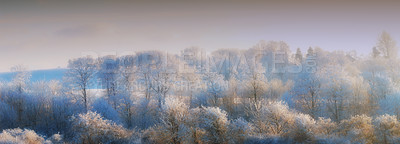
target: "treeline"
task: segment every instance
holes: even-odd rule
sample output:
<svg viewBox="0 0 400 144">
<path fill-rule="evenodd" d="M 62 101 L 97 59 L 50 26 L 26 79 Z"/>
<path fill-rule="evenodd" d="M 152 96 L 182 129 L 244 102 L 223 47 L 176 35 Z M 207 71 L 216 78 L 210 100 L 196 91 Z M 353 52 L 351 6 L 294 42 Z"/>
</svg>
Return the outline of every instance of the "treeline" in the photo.
<svg viewBox="0 0 400 144">
<path fill-rule="evenodd" d="M 263 41 L 248 50 L 222 49 L 207 53 L 198 48 L 186 48 L 179 54 L 173 54 L 157 51 L 146 51 L 124 56 L 84 57 L 70 60 L 67 71 L 62 81 L 30 82 L 30 73 L 21 66 L 17 66 L 12 69 L 15 73 L 13 81 L 0 84 L 0 127 L 3 131 L 0 135 L 0 142 L 15 143 L 312 143 L 400 143 L 400 108 L 399 104 L 400 63 L 397 57 L 396 42 L 384 31 L 369 56 L 360 57 L 355 52 L 327 51 L 317 47 L 310 47 L 305 54 L 299 49 L 293 54 L 285 42 Z"/>
</svg>

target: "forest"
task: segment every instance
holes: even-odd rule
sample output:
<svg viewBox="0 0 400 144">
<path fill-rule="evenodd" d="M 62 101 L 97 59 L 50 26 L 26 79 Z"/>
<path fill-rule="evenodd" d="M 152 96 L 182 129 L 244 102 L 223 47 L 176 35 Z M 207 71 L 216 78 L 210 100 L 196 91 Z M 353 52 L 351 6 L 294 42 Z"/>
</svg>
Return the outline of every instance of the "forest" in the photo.
<svg viewBox="0 0 400 144">
<path fill-rule="evenodd" d="M 298 48 L 293 52 L 285 41 L 262 41 L 247 49 L 219 49 L 209 52 L 197 47 L 190 47 L 182 50 L 179 54 L 162 51 L 142 51 L 127 55 L 110 55 L 98 57 L 86 56 L 69 60 L 67 68 L 62 80 L 40 81 L 30 81 L 31 73 L 23 66 L 12 67 L 14 74 L 12 81 L 0 83 L 0 143 L 18 144 L 23 143 L 35 144 L 46 143 L 64 144 L 75 143 L 81 144 L 140 143 L 172 143 L 176 144 L 199 143 L 225 144 L 237 143 L 400 143 L 400 62 L 397 51 L 397 45 L 389 33 L 383 32 L 377 38 L 376 44 L 367 56 L 360 56 L 354 51 L 327 51 L 319 47 L 309 47 L 305 52 Z"/>
</svg>

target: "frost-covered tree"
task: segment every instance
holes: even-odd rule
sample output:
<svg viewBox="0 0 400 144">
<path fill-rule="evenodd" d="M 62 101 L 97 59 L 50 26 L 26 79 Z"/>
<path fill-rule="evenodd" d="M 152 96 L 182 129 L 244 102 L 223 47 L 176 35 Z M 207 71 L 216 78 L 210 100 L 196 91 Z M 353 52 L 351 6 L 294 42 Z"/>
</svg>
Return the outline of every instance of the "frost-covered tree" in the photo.
<svg viewBox="0 0 400 144">
<path fill-rule="evenodd" d="M 343 136 L 348 139 L 353 143 L 374 143 L 375 139 L 374 131 L 374 127 L 372 123 L 372 118 L 365 115 L 357 115 L 355 116 L 354 116 L 349 119 L 343 120 L 340 122 L 339 129 L 339 135 Z"/>
<path fill-rule="evenodd" d="M 348 110 L 348 114 L 351 115 L 355 115 L 370 114 L 375 109 L 371 109 L 372 106 L 374 102 L 370 100 L 372 99 L 371 98 L 369 94 L 369 89 L 370 89 L 369 85 L 364 79 L 362 76 L 357 75 L 357 76 L 351 78 L 350 81 L 351 81 L 351 85 L 350 89 L 352 90 L 351 96 L 346 99 L 349 101 Z"/>
<path fill-rule="evenodd" d="M 120 94 L 119 99 L 119 104 L 117 110 L 119 113 L 121 118 L 124 122 L 128 128 L 132 128 L 134 126 L 134 122 L 135 116 L 137 113 L 137 107 L 136 103 L 132 100 L 132 98 L 129 94 L 123 93 L 125 94 Z"/>
<path fill-rule="evenodd" d="M 140 91 L 137 86 L 137 82 L 136 84 L 138 78 L 136 74 L 137 74 L 138 66 L 136 62 L 137 60 L 134 55 L 126 55 L 128 56 L 123 56 L 118 58 L 118 62 L 117 79 L 118 86 L 117 88 L 118 94 L 117 98 L 119 103 L 117 108 L 115 109 L 120 112 L 121 117 L 125 122 L 128 128 L 129 128 L 133 127 L 134 123 L 133 119 L 135 115 L 136 111 L 135 110 L 135 102 L 139 101 L 140 100 L 136 100 L 136 95 L 134 95 L 134 93 Z"/>
<path fill-rule="evenodd" d="M 229 116 L 237 118 L 238 116 L 243 115 L 243 111 L 241 105 L 242 91 L 241 84 L 239 80 L 233 77 L 234 78 L 230 78 L 228 82 L 228 87 L 226 91 L 225 90 L 225 95 L 222 99 L 222 103 L 221 108 L 228 112 Z"/>
<path fill-rule="evenodd" d="M 17 113 L 17 122 L 21 124 L 23 123 L 23 116 L 26 104 L 26 98 L 27 94 L 26 93 L 28 89 L 28 85 L 31 77 L 31 73 L 28 71 L 26 67 L 21 65 L 18 65 L 11 68 L 11 71 L 15 73 L 12 80 L 10 84 L 11 86 L 8 92 L 8 101 L 9 103 Z"/>
<path fill-rule="evenodd" d="M 301 111 L 307 114 L 309 114 L 314 118 L 318 116 L 319 114 L 322 102 L 321 101 L 321 84 L 320 79 L 317 74 L 313 73 L 302 72 L 296 77 L 295 82 L 293 87 L 290 91 L 292 100 L 293 100 L 297 108 Z"/>
<path fill-rule="evenodd" d="M 85 110 L 88 110 L 88 90 L 92 85 L 94 77 L 97 71 L 97 64 L 95 60 L 93 58 L 89 57 L 81 57 L 83 58 L 79 58 L 71 60 L 70 60 L 68 64 L 68 68 L 69 68 L 65 75 L 72 85 L 75 90 L 79 91 L 81 99 L 83 103 Z"/>
<path fill-rule="evenodd" d="M 285 92 L 289 91 L 292 86 L 292 81 L 288 81 L 285 83 L 281 82 L 283 81 L 279 79 L 273 79 L 268 82 L 267 98 L 271 100 L 277 100 L 281 99 L 281 98 Z"/>
<path fill-rule="evenodd" d="M 368 84 L 369 88 L 367 88 L 363 89 L 368 91 L 367 95 L 368 95 L 366 98 L 369 109 L 371 114 L 375 114 L 375 112 L 379 109 L 378 102 L 383 99 L 388 95 L 392 94 L 393 92 L 393 84 L 391 80 L 388 76 L 387 74 L 387 70 L 385 67 L 386 60 L 382 58 L 377 58 L 371 60 L 369 59 L 362 62 L 360 68 L 361 72 L 363 72 L 359 75 L 362 76 L 364 83 Z"/>
<path fill-rule="evenodd" d="M 151 73 L 152 77 L 151 88 L 157 98 L 160 107 L 167 95 L 171 90 L 173 87 L 174 82 L 176 82 L 177 78 L 178 77 L 180 72 L 179 69 L 180 62 L 176 55 L 171 55 L 167 53 L 160 53 L 159 58 L 160 56 L 160 61 L 152 71 Z"/>
<path fill-rule="evenodd" d="M 321 137 L 330 137 L 335 136 L 336 129 L 337 127 L 337 123 L 332 121 L 331 119 L 327 118 L 319 117 L 316 121 L 315 135 Z"/>
<path fill-rule="evenodd" d="M 9 144 L 20 144 L 24 143 L 31 144 L 51 144 L 52 142 L 48 140 L 45 140 L 45 138 L 34 131 L 33 130 L 25 129 L 23 130 L 19 128 L 14 128 L 16 129 L 9 129 L 3 130 L 0 134 L 0 143 Z"/>
<path fill-rule="evenodd" d="M 128 141 L 130 136 L 132 136 L 132 132 L 124 128 L 120 125 L 118 125 L 111 121 L 103 118 L 100 114 L 95 112 L 89 111 L 86 113 L 80 114 L 72 118 L 72 131 L 74 132 L 73 143 L 86 143 L 90 144 L 101 143 L 120 143 Z"/>
<path fill-rule="evenodd" d="M 221 98 L 224 96 L 224 92 L 226 91 L 227 82 L 224 79 L 222 75 L 215 73 L 206 73 L 204 74 L 203 75 L 203 80 L 205 84 L 204 94 L 203 97 L 205 96 L 207 101 L 209 105 L 214 106 L 219 106 L 221 102 L 220 99 Z"/>
<path fill-rule="evenodd" d="M 149 51 L 145 52 L 140 52 L 135 55 L 135 63 L 137 67 L 136 74 L 138 78 L 139 83 L 139 87 L 144 88 L 139 90 L 145 91 L 144 92 L 145 98 L 149 99 L 150 101 L 153 89 L 153 76 L 158 74 L 159 72 L 163 72 L 162 66 L 165 66 L 163 62 L 164 54 L 160 52 L 156 51 Z"/>
<path fill-rule="evenodd" d="M 136 73 L 138 70 L 138 66 L 136 62 L 137 60 L 135 56 L 133 55 L 128 55 L 126 56 L 122 56 L 118 58 L 118 62 L 119 66 L 118 74 L 120 75 L 118 79 L 119 83 L 120 83 L 119 88 L 128 93 L 128 94 L 132 94 L 134 89 L 134 84 L 137 77 L 136 78 Z"/>
<path fill-rule="evenodd" d="M 328 114 L 329 117 L 333 120 L 337 122 L 341 121 L 342 119 L 346 118 L 347 114 L 348 100 L 352 92 L 350 88 L 351 84 L 349 80 L 350 78 L 344 70 L 344 69 L 339 66 L 331 66 L 325 70 L 324 77 L 324 83 L 322 87 L 324 95 L 323 101 L 324 99 L 324 105 Z"/>
<path fill-rule="evenodd" d="M 118 104 L 118 97 L 117 95 L 119 94 L 118 89 L 118 79 L 119 73 L 118 75 L 119 66 L 117 58 L 113 56 L 104 56 L 106 57 L 99 58 L 98 61 L 99 65 L 98 76 L 101 82 L 102 88 L 104 88 L 106 92 L 106 95 L 108 100 L 112 105 L 114 109 L 116 109 Z"/>
<path fill-rule="evenodd" d="M 294 121 L 295 119 L 293 128 L 290 132 L 290 137 L 292 137 L 295 142 L 302 143 L 308 143 L 312 142 L 315 138 L 313 137 L 315 136 L 316 122 L 311 116 L 306 114 L 298 113 L 299 114 L 295 114 Z"/>
<path fill-rule="evenodd" d="M 255 72 L 250 75 L 249 76 L 249 77 L 244 83 L 246 90 L 245 88 L 247 98 L 250 98 L 253 102 L 258 103 L 260 100 L 265 98 L 267 92 L 268 86 L 268 81 L 263 74 L 264 73 L 259 73 Z"/>
<path fill-rule="evenodd" d="M 291 111 L 287 105 L 282 102 L 274 102 L 266 103 L 265 100 L 262 104 L 261 102 L 262 107 L 259 110 L 253 111 L 251 113 L 256 134 L 257 133 L 258 133 L 266 135 L 274 135 L 283 136 L 290 132 L 293 124 L 294 124 L 295 120 L 295 113 Z"/>
<path fill-rule="evenodd" d="M 384 58 L 391 59 L 396 59 L 398 54 L 396 43 L 394 39 L 390 36 L 390 34 L 384 31 L 385 32 L 382 32 L 379 38 L 376 46 L 377 48 L 380 52 Z"/>
<path fill-rule="evenodd" d="M 385 100 L 388 96 L 393 94 L 393 84 L 390 78 L 384 73 L 374 73 L 376 74 L 365 72 L 364 74 L 364 78 L 369 81 L 368 82 L 370 88 L 368 90 L 369 100 L 368 98 L 370 105 L 369 104 L 371 110 L 372 108 L 373 112 L 376 112 L 379 108 L 379 102 L 381 101 L 385 101 Z"/>
<path fill-rule="evenodd" d="M 171 98 L 167 98 L 165 103 L 162 107 L 161 123 L 149 129 L 145 134 L 145 138 L 150 140 L 151 142 L 160 143 L 227 143 L 231 141 L 231 139 L 241 139 L 228 135 L 228 131 L 230 126 L 235 127 L 232 125 L 230 125 L 226 112 L 216 107 L 203 107 L 191 109 L 184 103 L 177 99 Z M 238 121 L 235 121 L 235 124 L 243 124 L 241 125 L 237 125 L 231 132 L 238 135 L 243 134 L 248 134 L 250 131 L 249 127 L 244 126 L 248 124 L 242 120 Z"/>
<path fill-rule="evenodd" d="M 188 111 L 189 110 L 187 105 L 181 101 L 177 99 L 171 98 L 167 98 L 164 104 L 162 104 L 162 113 L 160 119 L 161 123 L 151 128 L 146 132 L 150 139 L 156 143 L 190 143 L 190 135 L 187 135 L 188 132 L 189 134 L 191 129 L 190 125 L 191 125 L 190 121 L 191 117 L 192 117 Z"/>
<path fill-rule="evenodd" d="M 174 75 L 174 74 L 164 71 L 160 70 L 162 71 L 158 71 L 153 74 L 152 79 L 151 88 L 154 92 L 156 94 L 159 105 L 161 107 L 162 104 L 167 95 L 167 94 L 170 90 L 172 86 L 172 79 Z"/>
<path fill-rule="evenodd" d="M 221 143 L 228 143 L 229 141 L 229 135 L 228 131 L 229 125 L 229 121 L 227 117 L 227 113 L 219 108 L 217 107 L 202 107 L 201 110 L 202 111 L 200 116 L 199 117 L 199 123 L 200 121 L 199 127 L 205 130 L 207 132 L 204 136 L 204 142 L 207 143 L 214 143 L 212 144 Z"/>
<path fill-rule="evenodd" d="M 400 141 L 400 124 L 396 116 L 387 115 L 386 113 L 386 115 L 382 115 L 376 118 L 375 117 L 374 123 L 376 128 L 375 129 L 376 136 L 378 141 L 376 142 L 381 143 L 387 144 L 390 143 L 399 143 Z"/>
<path fill-rule="evenodd" d="M 229 132 L 230 139 L 229 143 L 242 143 L 250 136 L 254 133 L 254 127 L 251 123 L 240 117 L 240 118 L 233 120 L 232 119 L 229 125 L 229 129 L 228 134 Z"/>
<path fill-rule="evenodd" d="M 31 73 L 29 72 L 25 66 L 21 65 L 17 65 L 13 67 L 12 66 L 11 71 L 15 73 L 13 77 L 12 84 L 16 91 L 17 92 L 20 94 L 21 94 L 27 89 L 27 85 L 31 77 Z"/>
</svg>

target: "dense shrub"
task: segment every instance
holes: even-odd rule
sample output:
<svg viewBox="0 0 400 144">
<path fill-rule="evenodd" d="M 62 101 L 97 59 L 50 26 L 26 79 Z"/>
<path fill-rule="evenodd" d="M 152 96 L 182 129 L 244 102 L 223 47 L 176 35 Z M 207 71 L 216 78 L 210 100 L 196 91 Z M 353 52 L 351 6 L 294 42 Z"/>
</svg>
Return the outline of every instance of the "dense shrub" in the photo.
<svg viewBox="0 0 400 144">
<path fill-rule="evenodd" d="M 73 140 L 74 143 L 87 143 L 91 144 L 100 143 L 119 143 L 128 142 L 130 137 L 132 136 L 132 132 L 124 128 L 120 125 L 118 125 L 113 122 L 105 119 L 100 115 L 95 112 L 89 111 L 86 113 L 77 115 L 77 116 L 72 118 L 73 123 L 72 124 L 73 127 L 72 130 L 75 134 Z"/>
<path fill-rule="evenodd" d="M 397 116 L 386 115 L 382 115 L 374 119 L 375 129 L 375 134 L 377 137 L 377 142 L 380 143 L 400 143 L 400 124 L 396 117 Z"/>
<path fill-rule="evenodd" d="M 375 140 L 374 130 L 374 126 L 372 124 L 372 118 L 365 115 L 358 115 L 354 116 L 349 119 L 341 121 L 340 125 L 339 126 L 340 131 L 339 134 L 350 140 L 351 140 L 352 143 L 373 143 Z"/>
<path fill-rule="evenodd" d="M 9 144 L 20 144 L 24 143 L 29 144 L 42 144 L 47 143 L 45 144 L 50 144 L 52 143 L 48 140 L 45 140 L 45 138 L 43 136 L 39 135 L 33 131 L 34 130 L 16 128 L 17 129 L 7 129 L 2 131 L 2 133 L 0 133 L 0 143 Z"/>
</svg>

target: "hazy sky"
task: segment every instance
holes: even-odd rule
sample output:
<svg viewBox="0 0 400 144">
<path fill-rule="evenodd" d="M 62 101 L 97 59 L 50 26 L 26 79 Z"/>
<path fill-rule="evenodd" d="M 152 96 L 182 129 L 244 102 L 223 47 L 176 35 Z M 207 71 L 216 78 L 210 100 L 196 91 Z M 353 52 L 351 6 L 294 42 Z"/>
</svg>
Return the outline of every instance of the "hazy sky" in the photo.
<svg viewBox="0 0 400 144">
<path fill-rule="evenodd" d="M 110 53 L 120 54 L 129 51 L 136 51 L 153 49 L 164 50 L 176 53 L 187 47 L 196 46 L 210 51 L 220 48 L 233 48 L 246 49 L 251 47 L 261 40 L 281 40 L 287 42 L 293 50 L 299 47 L 304 50 L 311 46 L 317 46 L 329 50 L 356 50 L 360 53 L 366 55 L 376 43 L 378 35 L 384 30 L 390 33 L 396 41 L 400 43 L 400 2 L 384 0 L 368 1 L 333 0 L 329 1 L 321 0 L 308 1 L 300 0 L 246 1 L 237 1 L 231 0 L 217 1 L 151 1 L 89 0 L 0 0 L 0 72 L 8 71 L 13 65 L 22 64 L 32 70 L 37 69 L 46 69 L 60 67 L 66 67 L 68 59 L 81 56 L 82 52 L 92 51 L 99 54 Z"/>
</svg>

